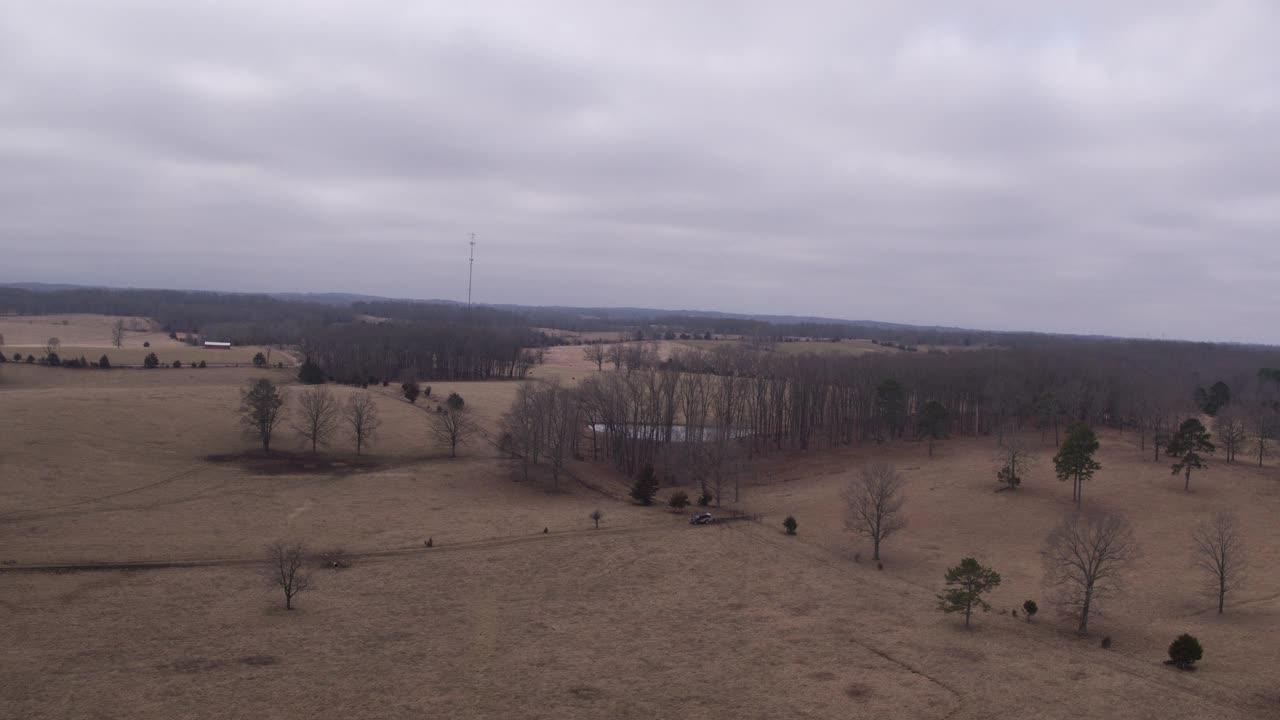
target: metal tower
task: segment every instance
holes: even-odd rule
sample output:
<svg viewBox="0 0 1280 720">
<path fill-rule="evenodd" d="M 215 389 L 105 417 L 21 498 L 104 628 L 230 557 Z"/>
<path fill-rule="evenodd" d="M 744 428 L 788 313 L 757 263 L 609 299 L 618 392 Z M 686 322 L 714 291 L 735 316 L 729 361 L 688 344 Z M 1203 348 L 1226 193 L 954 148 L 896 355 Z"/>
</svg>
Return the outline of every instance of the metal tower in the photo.
<svg viewBox="0 0 1280 720">
<path fill-rule="evenodd" d="M 474 260 L 474 250 L 476 243 L 475 234 L 471 232 L 469 241 L 470 249 L 468 281 L 467 307 L 470 308 L 472 300 L 472 283 Z"/>
</svg>

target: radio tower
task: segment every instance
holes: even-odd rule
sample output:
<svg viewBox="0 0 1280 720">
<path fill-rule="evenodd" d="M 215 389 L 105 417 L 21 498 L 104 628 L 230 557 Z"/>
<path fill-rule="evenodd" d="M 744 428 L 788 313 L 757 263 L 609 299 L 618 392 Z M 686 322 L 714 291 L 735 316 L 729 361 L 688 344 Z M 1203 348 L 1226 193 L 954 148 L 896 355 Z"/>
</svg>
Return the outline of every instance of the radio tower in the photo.
<svg viewBox="0 0 1280 720">
<path fill-rule="evenodd" d="M 470 249 L 468 281 L 468 285 L 467 304 L 468 310 L 471 306 L 472 290 L 472 281 L 474 261 L 474 248 L 476 244 L 475 234 L 471 232 L 469 241 Z"/>
</svg>

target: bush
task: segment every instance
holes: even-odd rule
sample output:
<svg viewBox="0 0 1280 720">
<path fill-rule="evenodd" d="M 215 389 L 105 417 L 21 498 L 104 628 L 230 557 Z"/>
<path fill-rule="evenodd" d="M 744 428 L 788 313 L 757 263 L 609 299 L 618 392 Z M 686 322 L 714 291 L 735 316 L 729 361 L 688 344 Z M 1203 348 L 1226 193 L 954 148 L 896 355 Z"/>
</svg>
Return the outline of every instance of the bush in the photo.
<svg viewBox="0 0 1280 720">
<path fill-rule="evenodd" d="M 679 491 L 672 494 L 668 501 L 668 505 L 675 510 L 680 511 L 689 505 L 689 499 L 687 493 L 683 491 Z"/>
<path fill-rule="evenodd" d="M 465 403 L 462 397 L 456 393 L 451 393 L 448 397 L 445 403 L 448 409 L 455 412 L 460 410 L 464 407 Z M 652 472 L 652 466 L 647 466 L 650 472 Z M 655 477 L 654 484 L 655 491 L 657 486 Z"/>
<path fill-rule="evenodd" d="M 423 387 L 422 393 L 423 397 L 430 399 L 432 393 L 432 389 L 430 385 Z"/>
<path fill-rule="evenodd" d="M 98 367 L 105 369 L 109 369 L 111 367 L 110 362 L 108 356 L 104 354 L 98 361 Z"/>
<path fill-rule="evenodd" d="M 1100 645 L 1102 649 L 1107 650 L 1111 649 L 1112 645 L 1112 640 L 1110 636 L 1105 636 L 1102 640 Z"/>
<path fill-rule="evenodd" d="M 402 384 L 402 395 L 411 403 L 415 403 L 420 394 L 420 386 L 415 382 L 407 382 Z"/>
<path fill-rule="evenodd" d="M 798 524 L 793 516 L 787 516 L 782 523 L 785 531 L 787 535 L 796 535 L 797 533 Z"/>
<path fill-rule="evenodd" d="M 150 345 L 149 341 L 144 341 L 143 346 L 144 348 L 148 348 L 151 346 Z"/>
<path fill-rule="evenodd" d="M 653 466 L 647 463 L 636 477 L 631 490 L 631 497 L 642 505 L 651 505 L 657 490 L 657 481 Z M 451 394 L 450 399 L 455 396 Z"/>
<path fill-rule="evenodd" d="M 149 353 L 144 359 L 144 367 L 148 369 L 153 369 L 159 367 L 159 359 L 155 353 Z"/>
<path fill-rule="evenodd" d="M 1027 621 L 1030 622 L 1032 617 L 1038 612 L 1038 604 L 1033 600 L 1026 600 L 1022 606 L 1027 618 Z"/>
<path fill-rule="evenodd" d="M 180 360 L 176 360 L 172 363 L 172 367 L 176 369 L 180 369 L 182 366 L 182 364 Z"/>
<path fill-rule="evenodd" d="M 706 507 L 709 506 L 714 498 L 709 492 L 704 492 L 698 496 L 697 500 L 697 504 L 702 507 Z"/>
<path fill-rule="evenodd" d="M 255 367 L 262 367 L 266 365 L 267 361 L 265 355 L 261 352 L 257 352 L 252 359 L 252 362 Z"/>
<path fill-rule="evenodd" d="M 45 359 L 48 365 L 53 366 L 58 366 L 62 364 L 59 354 L 50 352 Z"/>
<path fill-rule="evenodd" d="M 198 367 L 202 369 L 207 368 L 207 365 L 205 360 L 201 360 L 198 365 Z"/>
<path fill-rule="evenodd" d="M 1169 663 L 1180 669 L 1187 670 L 1193 669 L 1193 665 L 1202 658 L 1202 646 L 1195 637 L 1184 633 L 1175 639 L 1168 648 L 1168 652 L 1170 659 Z"/>
</svg>

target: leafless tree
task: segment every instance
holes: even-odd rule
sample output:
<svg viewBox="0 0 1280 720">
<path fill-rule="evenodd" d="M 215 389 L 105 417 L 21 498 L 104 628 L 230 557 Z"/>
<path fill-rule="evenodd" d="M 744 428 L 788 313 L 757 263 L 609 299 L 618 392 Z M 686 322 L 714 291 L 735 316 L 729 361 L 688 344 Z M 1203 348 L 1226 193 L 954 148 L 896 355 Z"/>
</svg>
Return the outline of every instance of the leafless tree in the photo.
<svg viewBox="0 0 1280 720">
<path fill-rule="evenodd" d="M 371 443 L 381 424 L 376 403 L 372 395 L 367 392 L 355 394 L 349 398 L 344 410 L 344 418 L 356 446 L 357 454 L 361 454 L 363 447 Z"/>
<path fill-rule="evenodd" d="M 1238 451 L 1243 447 L 1248 436 L 1245 420 L 1231 408 L 1221 409 L 1214 419 L 1214 429 L 1225 452 L 1227 463 L 1233 462 Z"/>
<path fill-rule="evenodd" d="M 592 511 L 589 516 L 594 523 L 595 529 L 598 529 L 600 521 L 605 515 L 598 509 Z"/>
<path fill-rule="evenodd" d="M 111 327 L 111 336 L 114 347 L 121 348 L 122 346 L 126 330 L 123 318 L 118 318 Z"/>
<path fill-rule="evenodd" d="M 1237 516 L 1227 511 L 1217 513 L 1194 530 L 1195 562 L 1211 579 L 1210 587 L 1218 600 L 1218 614 L 1223 614 L 1226 594 L 1240 587 L 1244 580 L 1247 558 L 1246 547 Z"/>
<path fill-rule="evenodd" d="M 873 560 L 880 561 L 880 544 L 892 534 L 906 526 L 906 520 L 901 513 L 905 501 L 902 492 L 905 481 L 893 466 L 883 463 L 872 463 L 863 468 L 860 479 L 854 481 L 844 490 L 843 497 L 847 507 L 846 529 L 870 539 L 873 544 Z"/>
<path fill-rule="evenodd" d="M 267 378 L 260 378 L 251 381 L 241 393 L 241 404 L 239 410 L 242 423 L 248 434 L 259 440 L 262 444 L 264 452 L 269 452 L 271 440 L 275 430 L 286 415 L 286 394 Z"/>
<path fill-rule="evenodd" d="M 340 423 L 341 413 L 339 405 L 330 391 L 322 386 L 314 386 L 300 394 L 299 410 L 294 426 L 295 430 L 310 443 L 312 454 L 316 453 L 319 446 L 327 446 L 329 438 Z"/>
<path fill-rule="evenodd" d="M 537 464 L 542 451 L 542 444 L 546 417 L 538 384 L 533 381 L 524 381 L 517 388 L 516 396 L 511 408 L 500 420 L 503 445 L 502 449 L 521 461 L 523 478 L 528 481 L 530 466 Z"/>
<path fill-rule="evenodd" d="M 542 404 L 546 409 L 545 434 L 545 451 L 552 476 L 553 487 L 558 489 L 558 482 L 566 464 L 575 451 L 581 430 L 581 415 L 579 398 L 576 390 L 561 387 L 557 382 L 547 386 L 544 392 L 546 399 Z"/>
<path fill-rule="evenodd" d="M 306 551 L 302 543 L 289 543 L 277 542 L 268 546 L 268 556 L 271 567 L 271 582 L 283 591 L 286 601 L 286 609 L 291 611 L 293 598 L 300 593 L 310 588 L 310 574 L 306 569 Z"/>
<path fill-rule="evenodd" d="M 1107 513 L 1073 513 L 1048 535 L 1043 555 L 1046 585 L 1056 590 L 1057 596 L 1053 601 L 1079 618 L 1078 634 L 1087 635 L 1090 612 L 1096 612 L 1099 602 L 1115 595 L 1121 588 L 1121 576 L 1127 565 L 1138 556 L 1139 550 L 1128 521 L 1122 515 Z"/>
<path fill-rule="evenodd" d="M 1021 484 L 1027 471 L 1034 465 L 1035 455 L 1029 448 L 1022 435 L 1016 432 L 1010 432 L 1005 436 L 1003 445 L 999 447 L 994 460 L 999 482 L 1004 486 L 1001 490 L 1016 490 Z"/>
<path fill-rule="evenodd" d="M 614 365 L 615 370 L 621 370 L 625 359 L 625 352 L 622 343 L 614 343 L 605 350 L 605 355 L 607 360 Z"/>
<path fill-rule="evenodd" d="M 478 428 L 471 417 L 469 408 L 464 407 L 454 408 L 443 407 L 439 412 L 432 415 L 429 430 L 430 434 L 439 445 L 448 446 L 450 450 L 450 457 L 456 457 L 456 450 L 459 445 L 465 443 Z"/>
<path fill-rule="evenodd" d="M 61 345 L 60 339 L 57 337 L 49 337 L 44 348 L 46 358 L 54 354 L 60 349 Z"/>
<path fill-rule="evenodd" d="M 598 371 L 602 371 L 602 366 L 606 359 L 606 354 L 603 345 L 595 343 L 584 346 L 584 358 L 589 361 L 595 363 Z"/>
</svg>

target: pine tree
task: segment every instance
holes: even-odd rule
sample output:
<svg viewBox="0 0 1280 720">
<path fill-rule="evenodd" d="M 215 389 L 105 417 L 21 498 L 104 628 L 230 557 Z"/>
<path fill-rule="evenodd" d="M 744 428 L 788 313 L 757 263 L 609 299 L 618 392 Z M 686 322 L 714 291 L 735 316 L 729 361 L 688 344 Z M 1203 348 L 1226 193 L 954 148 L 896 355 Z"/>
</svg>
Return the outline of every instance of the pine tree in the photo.
<svg viewBox="0 0 1280 720">
<path fill-rule="evenodd" d="M 1073 480 L 1073 497 L 1079 509 L 1082 503 L 1084 482 L 1090 479 L 1101 466 L 1093 456 L 1100 446 L 1095 433 L 1085 423 L 1076 423 L 1069 428 L 1067 436 L 1054 460 L 1057 477 L 1062 481 Z"/>
<path fill-rule="evenodd" d="M 972 610 L 976 606 L 981 608 L 984 612 L 989 610 L 991 606 L 982 599 L 982 595 L 1001 584 L 1001 577 L 997 572 L 982 566 L 975 558 L 963 558 L 959 565 L 949 569 L 945 574 L 946 584 L 950 587 L 938 595 L 939 607 L 944 613 L 963 612 L 965 616 L 965 626 L 969 627 Z"/>
</svg>

